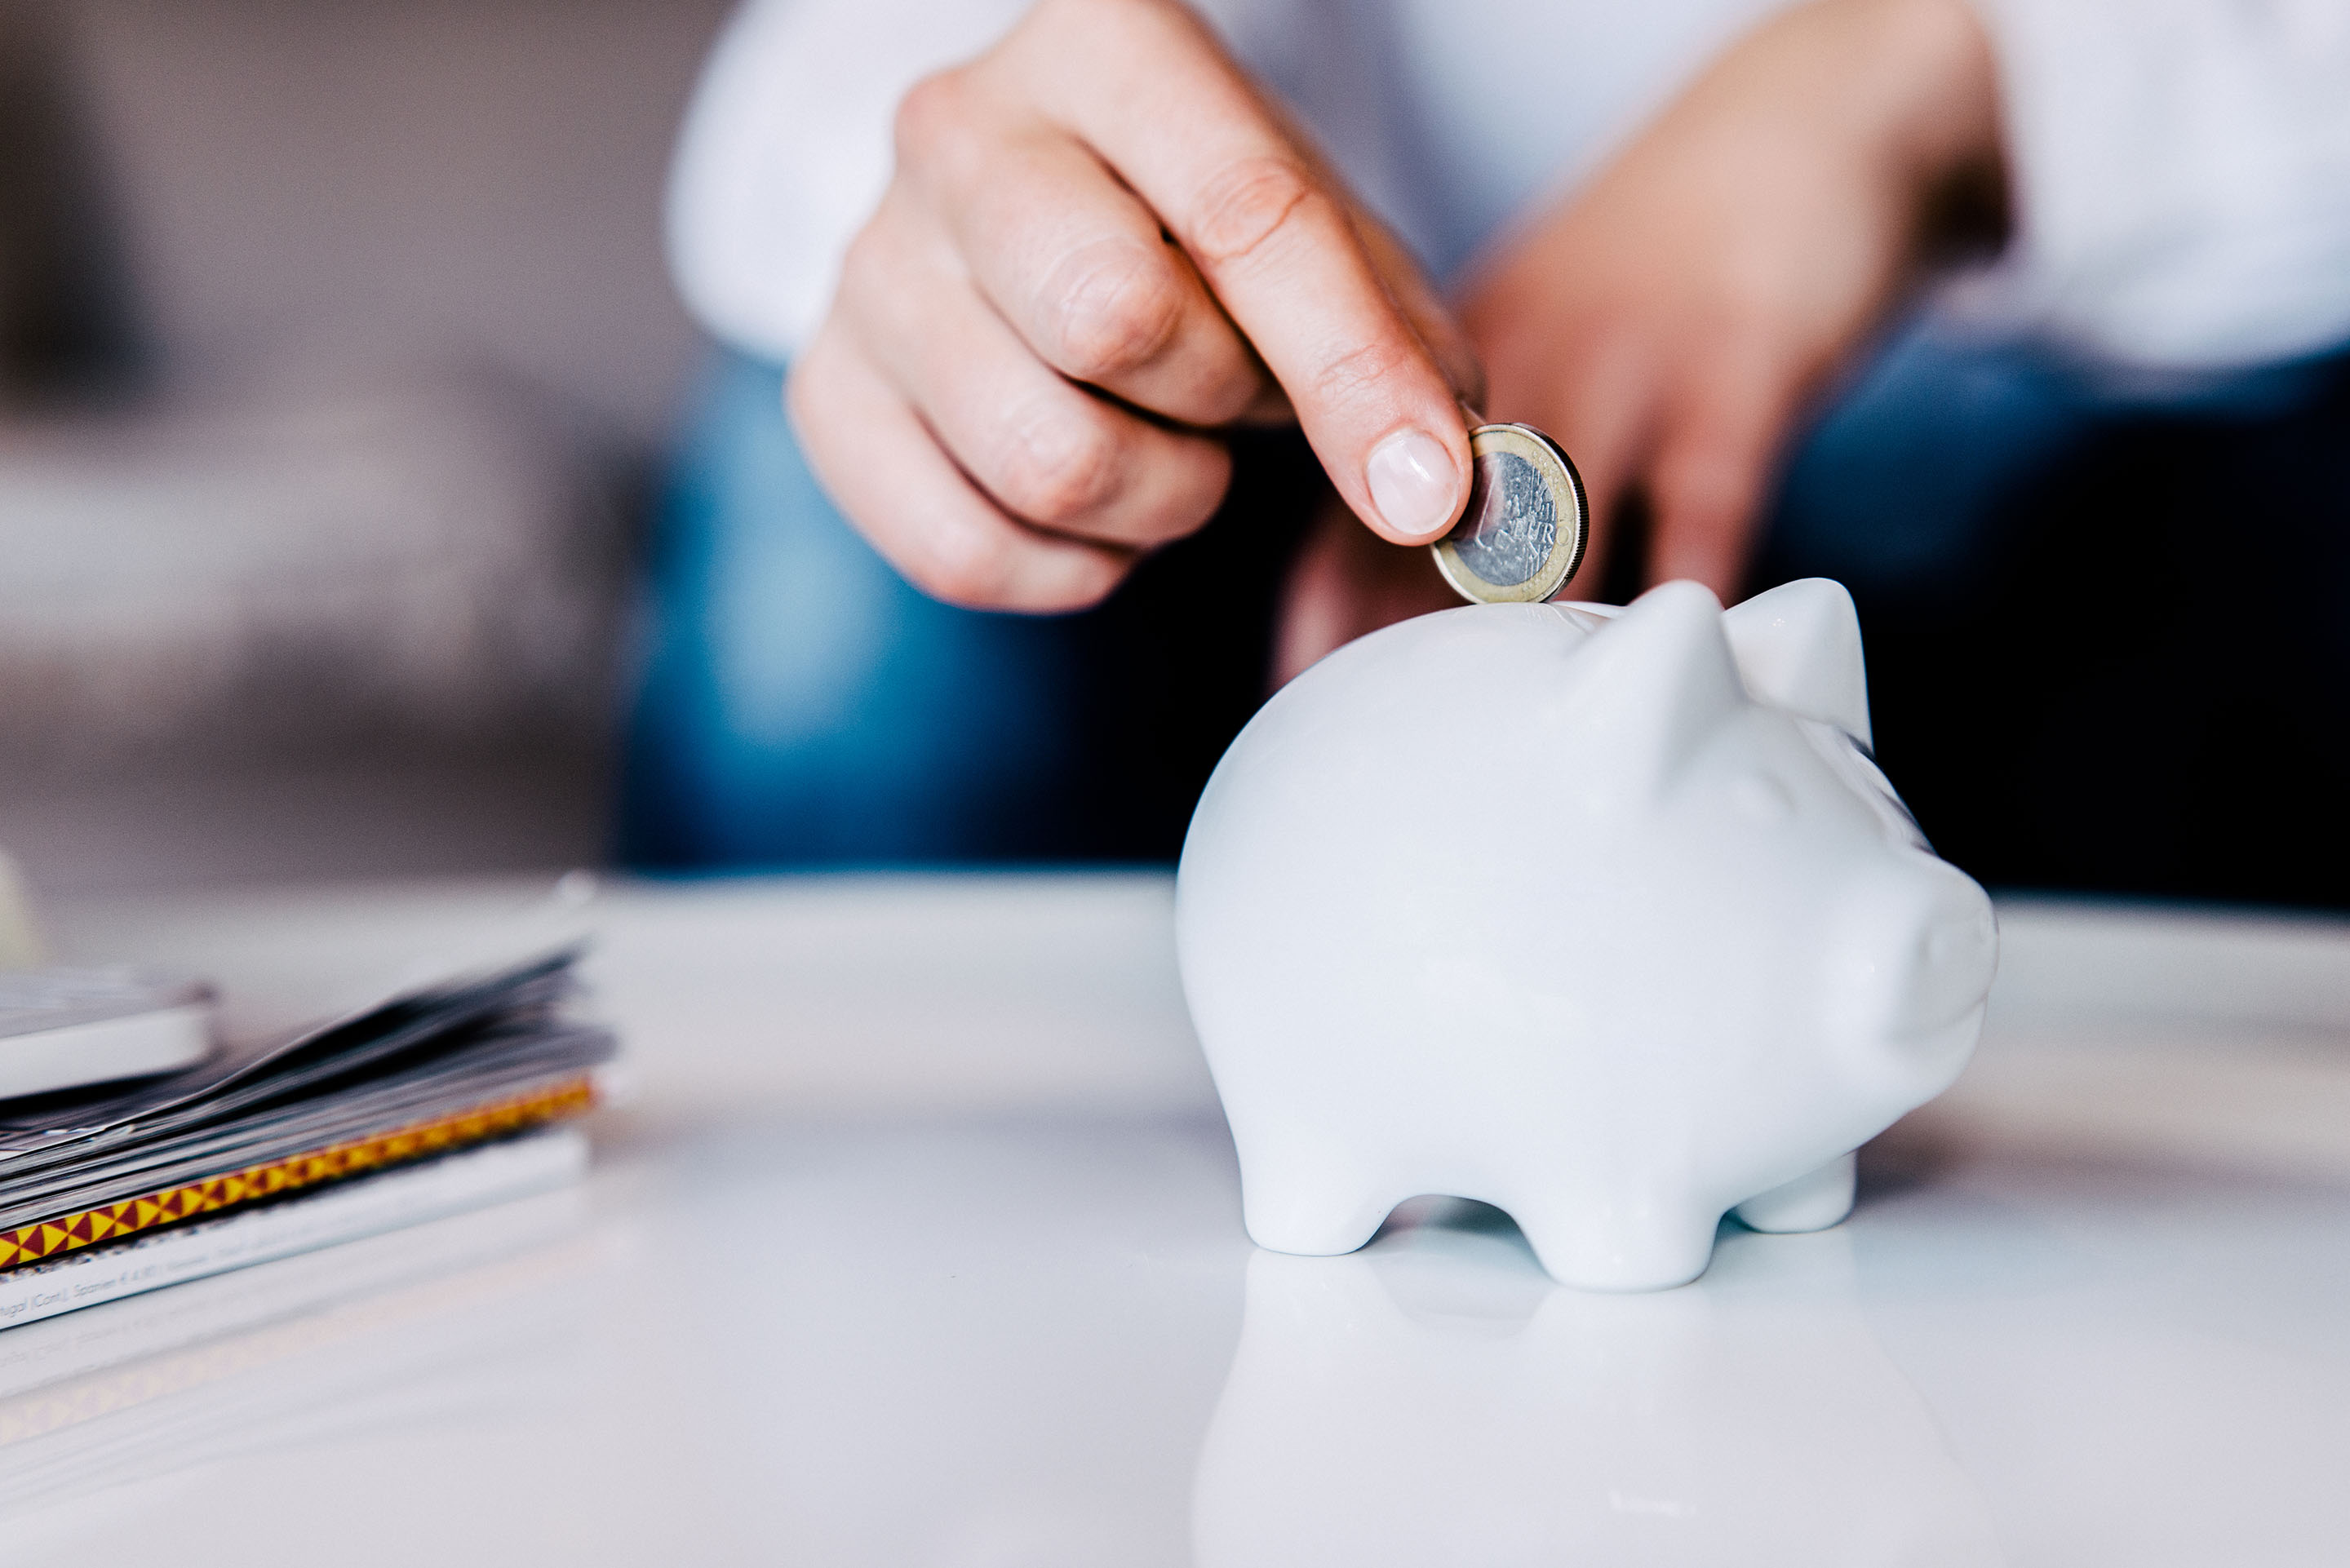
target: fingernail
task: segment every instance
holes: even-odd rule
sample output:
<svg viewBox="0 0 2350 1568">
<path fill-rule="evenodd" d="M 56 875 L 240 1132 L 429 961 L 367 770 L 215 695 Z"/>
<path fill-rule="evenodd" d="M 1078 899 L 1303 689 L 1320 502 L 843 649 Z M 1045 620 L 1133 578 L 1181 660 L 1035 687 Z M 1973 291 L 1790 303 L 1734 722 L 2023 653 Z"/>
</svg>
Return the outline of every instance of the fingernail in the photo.
<svg viewBox="0 0 2350 1568">
<path fill-rule="evenodd" d="M 1389 436 L 1372 452 L 1365 472 L 1374 504 L 1389 528 L 1414 538 L 1433 535 L 1451 523 L 1458 498 L 1458 476 L 1451 455 L 1440 441 L 1423 431 L 1409 430 Z"/>
</svg>

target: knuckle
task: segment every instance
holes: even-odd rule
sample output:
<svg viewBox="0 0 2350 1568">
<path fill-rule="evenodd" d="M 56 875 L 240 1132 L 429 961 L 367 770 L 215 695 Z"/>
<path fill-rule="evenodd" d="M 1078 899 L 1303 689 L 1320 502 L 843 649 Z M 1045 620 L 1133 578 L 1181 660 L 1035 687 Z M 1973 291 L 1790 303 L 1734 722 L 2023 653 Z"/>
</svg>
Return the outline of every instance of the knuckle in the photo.
<svg viewBox="0 0 2350 1568">
<path fill-rule="evenodd" d="M 1071 552 L 1066 561 L 1058 561 L 1050 576 L 1023 594 L 1020 607 L 1032 613 L 1053 614 L 1073 612 L 1093 607 L 1107 597 L 1130 571 L 1133 560 L 1104 551 Z"/>
<path fill-rule="evenodd" d="M 1192 396 L 1198 410 L 1189 421 L 1212 430 L 1235 424 L 1267 408 L 1277 393 L 1274 383 L 1249 358 L 1236 355 L 1231 364 L 1217 366 L 1211 374 L 1201 379 Z"/>
<path fill-rule="evenodd" d="M 908 570 L 908 577 L 924 593 L 945 603 L 971 609 L 1042 614 L 1066 613 L 1091 607 L 1113 592 L 1133 563 L 1124 553 L 1065 545 L 1048 545 L 995 530 L 957 529 L 934 535 L 928 543 L 924 558 Z"/>
<path fill-rule="evenodd" d="M 785 376 L 782 400 L 785 415 L 813 466 L 822 470 L 844 443 L 845 433 L 836 414 L 844 388 L 846 350 L 837 319 L 829 317 Z"/>
<path fill-rule="evenodd" d="M 1106 557 L 1092 566 L 1090 570 L 1074 576 L 1074 580 L 1066 587 L 1054 603 L 1044 607 L 1056 612 L 1083 610 L 1096 607 L 1110 597 L 1131 571 L 1133 563 Z"/>
<path fill-rule="evenodd" d="M 949 69 L 918 79 L 899 99 L 892 122 L 893 140 L 900 165 L 920 165 L 939 161 L 969 137 L 972 119 L 969 88 L 962 69 Z"/>
<path fill-rule="evenodd" d="M 1316 211 L 1326 199 L 1313 178 L 1297 161 L 1263 154 L 1233 161 L 1212 174 L 1197 193 L 1189 243 L 1195 254 L 1213 265 L 1243 262 L 1266 249 L 1282 234 L 1295 227 L 1301 218 Z"/>
<path fill-rule="evenodd" d="M 1056 369 L 1076 379 L 1098 383 L 1131 372 L 1158 358 L 1176 337 L 1187 302 L 1179 280 L 1167 258 L 1131 242 L 1114 242 L 1107 245 L 1088 247 L 1065 262 L 1046 300 L 1051 358 Z"/>
<path fill-rule="evenodd" d="M 1168 493 L 1136 530 L 1135 543 L 1153 548 L 1190 535 L 1207 524 L 1218 511 L 1231 483 L 1231 461 L 1228 452 L 1220 445 L 1205 445 L 1198 451 L 1183 454 L 1180 472 L 1173 477 Z"/>
<path fill-rule="evenodd" d="M 925 537 L 920 559 L 908 564 L 907 575 L 922 592 L 946 603 L 970 608 L 1001 608 L 1009 603 L 1014 567 L 1011 541 L 985 529 L 949 527 L 934 530 Z"/>
<path fill-rule="evenodd" d="M 1381 337 L 1356 345 L 1322 362 L 1312 373 L 1309 385 L 1315 402 L 1323 405 L 1348 403 L 1363 394 L 1385 395 L 1384 389 L 1416 363 L 1417 356 L 1409 345 L 1393 337 Z"/>
<path fill-rule="evenodd" d="M 1048 527 L 1073 524 L 1097 511 L 1118 489 L 1121 453 L 1116 436 L 1103 419 L 1062 410 L 1050 410 L 1016 421 L 998 465 L 998 496 L 1016 515 Z"/>
<path fill-rule="evenodd" d="M 836 308 L 852 316 L 868 316 L 875 302 L 874 296 L 896 267 L 895 242 L 881 215 L 878 213 L 853 235 L 842 255 L 836 292 Z"/>
</svg>

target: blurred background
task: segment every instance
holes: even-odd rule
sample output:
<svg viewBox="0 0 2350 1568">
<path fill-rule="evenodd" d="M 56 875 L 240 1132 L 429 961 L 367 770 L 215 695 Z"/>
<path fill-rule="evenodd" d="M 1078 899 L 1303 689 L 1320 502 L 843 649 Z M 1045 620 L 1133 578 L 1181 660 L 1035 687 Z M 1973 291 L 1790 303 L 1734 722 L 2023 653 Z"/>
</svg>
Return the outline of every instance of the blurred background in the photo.
<svg viewBox="0 0 2350 1568">
<path fill-rule="evenodd" d="M 712 360 L 666 275 L 660 199 L 679 123 L 727 0 L 0 0 L 0 838 L 45 893 L 594 865 L 613 856 L 622 729 L 641 640 L 645 543 L 680 429 Z M 2067 385 L 2062 366 L 1970 358 L 1915 327 L 1894 334 L 1794 454 L 1754 586 L 1819 572 L 1847 582 L 1863 609 L 1881 757 L 1942 852 L 1991 884 L 2311 905 L 2350 900 L 2350 358 L 2334 350 L 2196 401 L 2104 400 Z M 1122 687 L 1067 698 L 1116 719 L 1106 750 L 1168 753 L 1154 794 L 1087 841 L 1110 859 L 1172 858 L 1193 791 L 1261 691 L 1262 644 L 1232 633 L 1205 706 Z M 1004 628 L 1089 670 L 1107 632 L 1160 639 L 1128 670 L 1198 659 L 1202 585 L 1234 581 L 1234 530 L 1284 525 L 1259 516 L 1138 575 L 1126 619 Z M 1916 502 L 1959 470 L 1980 475 L 1962 518 Z M 1076 786 L 1073 801 L 1024 805 L 1064 824 L 1118 793 Z M 1299 513 L 1304 488 L 1260 485 L 1260 513 Z M 868 711 L 822 718 L 853 740 L 890 727 Z M 942 723 L 993 722 L 962 700 L 939 702 Z M 651 865 L 702 863 L 653 843 Z M 1223 618 L 1263 624 L 1254 601 Z"/>
<path fill-rule="evenodd" d="M 0 0 L 0 835 L 43 891 L 596 863 L 605 856 L 632 556 L 662 446 L 704 348 L 665 277 L 660 195 L 680 114 L 726 5 L 712 0 Z"/>
</svg>

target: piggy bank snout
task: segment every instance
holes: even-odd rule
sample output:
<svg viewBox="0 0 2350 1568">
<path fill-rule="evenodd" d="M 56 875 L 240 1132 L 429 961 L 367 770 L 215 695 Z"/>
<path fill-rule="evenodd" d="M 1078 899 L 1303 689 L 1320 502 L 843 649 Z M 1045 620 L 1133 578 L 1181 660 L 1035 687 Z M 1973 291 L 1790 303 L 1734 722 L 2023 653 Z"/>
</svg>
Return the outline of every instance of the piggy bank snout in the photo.
<svg viewBox="0 0 2350 1568">
<path fill-rule="evenodd" d="M 1988 996 L 1997 958 L 1996 923 L 1990 899 L 1980 887 L 1961 872 L 1922 853 L 1900 855 L 1898 867 L 1870 881 L 1855 899 L 1845 928 L 1850 947 L 1842 958 L 1848 1021 L 1864 1034 L 1899 1045 L 1935 1046 L 1960 1030 L 1970 1044 L 1973 1020 Z"/>
</svg>

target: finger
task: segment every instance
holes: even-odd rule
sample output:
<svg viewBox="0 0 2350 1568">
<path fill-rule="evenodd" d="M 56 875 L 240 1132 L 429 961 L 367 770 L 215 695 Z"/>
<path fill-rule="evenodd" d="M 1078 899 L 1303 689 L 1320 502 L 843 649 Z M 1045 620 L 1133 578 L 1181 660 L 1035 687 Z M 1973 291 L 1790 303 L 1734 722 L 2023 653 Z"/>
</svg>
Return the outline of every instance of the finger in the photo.
<svg viewBox="0 0 2350 1568">
<path fill-rule="evenodd" d="M 1651 346 L 1614 331 L 1579 333 L 1581 351 L 1572 356 L 1572 368 L 1556 384 L 1555 409 L 1546 424 L 1540 417 L 1529 421 L 1554 434 L 1572 456 L 1585 480 L 1592 534 L 1577 575 L 1581 597 L 1596 600 L 1606 593 L 1613 562 L 1620 550 L 1640 551 L 1643 544 L 1640 528 L 1626 526 L 1659 419 L 1661 373 Z"/>
<path fill-rule="evenodd" d="M 1344 200 L 1298 149 L 1197 19 L 1179 7 L 1133 0 L 1133 4 L 1070 7 L 1060 16 L 1096 69 L 1071 72 L 1043 59 L 1026 63 L 1024 88 L 1047 114 L 1094 148 L 1163 222 L 1289 398 L 1304 431 L 1349 507 L 1396 543 L 1425 543 L 1457 519 L 1467 494 L 1470 453 L 1456 390 L 1388 290 Z"/>
<path fill-rule="evenodd" d="M 1654 510 L 1647 573 L 1651 583 L 1684 577 L 1702 582 L 1727 604 L 1740 596 L 1752 560 L 1762 500 L 1775 467 L 1779 432 L 1785 428 L 1795 397 L 1790 380 L 1756 358 L 1710 362 L 1663 425 L 1648 469 L 1648 484 Z"/>
<path fill-rule="evenodd" d="M 1229 452 L 1215 439 L 1158 426 L 1070 382 L 1039 359 L 976 292 L 927 215 L 891 198 L 858 238 L 843 278 L 838 306 L 875 360 L 965 473 L 1009 514 L 1038 527 L 1109 544 L 1147 548 L 1189 535 L 1207 521 L 1221 501 L 1232 472 Z"/>
<path fill-rule="evenodd" d="M 787 406 L 812 468 L 828 493 L 885 558 L 919 588 L 946 602 L 978 608 L 1053 613 L 1087 607 L 1107 596 L 1132 566 L 1134 553 L 1038 533 L 1006 515 L 973 486 L 938 447 L 913 410 L 835 322 L 827 322 L 802 357 L 786 388 Z"/>
<path fill-rule="evenodd" d="M 975 286 L 1038 358 L 1062 374 L 1172 420 L 1204 427 L 1225 426 L 1253 410 L 1272 389 L 1270 375 L 1213 299 L 1188 258 L 1166 238 L 1156 217 L 1088 150 L 1057 129 L 993 105 L 967 73 L 954 72 L 922 82 L 902 101 L 898 119 L 899 168 L 952 239 Z M 973 127 L 993 121 L 990 134 L 972 135 Z"/>
<path fill-rule="evenodd" d="M 1285 130 L 1291 142 L 1320 174 L 1325 184 L 1344 202 L 1360 238 L 1388 291 L 1445 374 L 1460 404 L 1471 419 L 1481 418 L 1487 389 L 1485 373 L 1469 332 L 1443 296 L 1430 283 L 1416 257 L 1386 223 L 1352 194 L 1346 182 L 1315 150 L 1311 136 L 1278 99 L 1267 99 L 1265 109 Z"/>
<path fill-rule="evenodd" d="M 1484 369 L 1470 336 L 1451 307 L 1426 277 L 1409 251 L 1376 216 L 1351 202 L 1355 223 L 1391 296 L 1446 376 L 1458 402 L 1470 410 L 1483 410 L 1487 400 L 1488 385 Z"/>
</svg>

